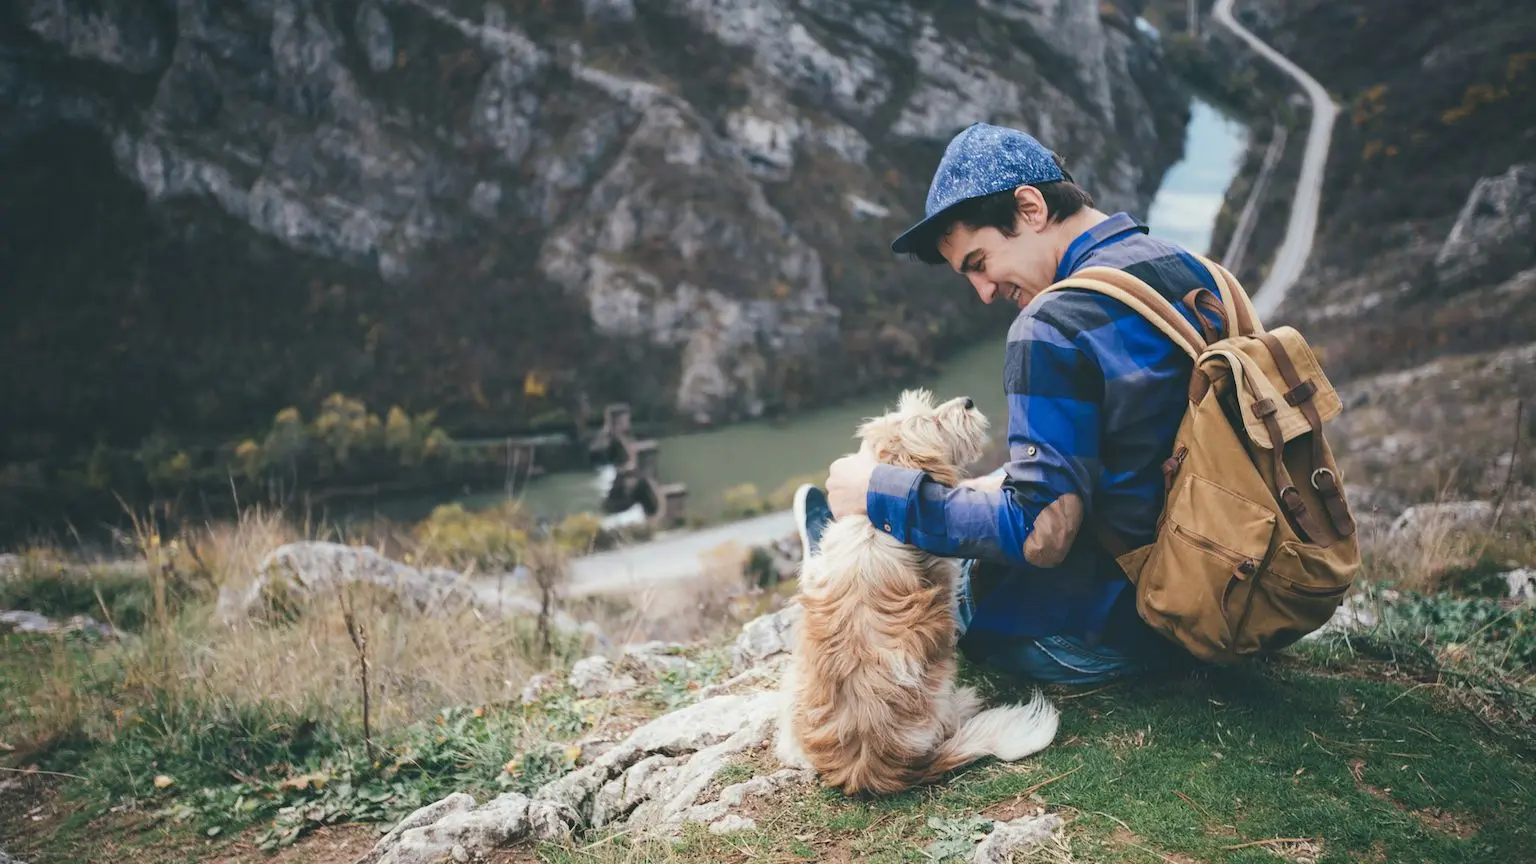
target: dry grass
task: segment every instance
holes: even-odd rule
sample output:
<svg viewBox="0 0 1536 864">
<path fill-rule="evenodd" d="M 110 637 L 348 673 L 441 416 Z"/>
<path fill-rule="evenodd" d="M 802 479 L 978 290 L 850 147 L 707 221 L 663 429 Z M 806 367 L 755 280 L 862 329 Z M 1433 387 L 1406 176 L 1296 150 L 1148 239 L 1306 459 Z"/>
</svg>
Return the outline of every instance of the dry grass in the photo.
<svg viewBox="0 0 1536 864">
<path fill-rule="evenodd" d="M 1509 569 L 1536 564 L 1536 524 L 1529 518 L 1505 518 L 1495 525 L 1492 519 L 1459 519 L 1448 511 L 1429 508 L 1411 530 L 1393 533 L 1387 523 L 1363 524 L 1359 533 L 1363 560 L 1362 577 L 1370 582 L 1389 583 L 1398 589 L 1427 594 L 1440 592 L 1446 576 L 1485 563 Z"/>
<path fill-rule="evenodd" d="M 385 730 L 427 717 L 446 707 L 489 703 L 514 698 L 525 679 L 537 669 L 534 631 L 530 621 L 487 618 L 469 609 L 426 615 L 411 613 L 377 592 L 355 591 L 348 597 L 335 593 L 313 596 L 297 619 L 275 623 L 251 621 L 229 628 L 204 615 L 188 616 L 177 629 L 177 666 L 169 686 L 178 698 L 244 703 L 258 701 L 292 712 L 351 718 L 360 710 L 357 656 L 342 615 L 346 599 L 367 631 L 374 725 Z"/>
</svg>

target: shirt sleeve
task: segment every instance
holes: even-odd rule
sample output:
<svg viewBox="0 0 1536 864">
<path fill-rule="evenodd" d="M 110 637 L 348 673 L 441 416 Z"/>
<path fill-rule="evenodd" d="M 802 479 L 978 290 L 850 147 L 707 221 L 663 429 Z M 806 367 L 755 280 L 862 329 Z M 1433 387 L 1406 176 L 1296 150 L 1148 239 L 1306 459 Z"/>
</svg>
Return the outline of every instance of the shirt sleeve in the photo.
<svg viewBox="0 0 1536 864">
<path fill-rule="evenodd" d="M 1004 380 L 1008 409 L 1009 458 L 1001 491 L 945 487 L 919 471 L 880 464 L 873 474 L 866 504 L 871 522 L 895 538 L 935 555 L 972 558 L 1049 568 L 1061 563 L 1081 526 L 1101 472 L 1100 437 L 1104 375 L 1095 357 L 1054 325 L 1035 315 L 1018 320 L 1007 346 Z"/>
</svg>

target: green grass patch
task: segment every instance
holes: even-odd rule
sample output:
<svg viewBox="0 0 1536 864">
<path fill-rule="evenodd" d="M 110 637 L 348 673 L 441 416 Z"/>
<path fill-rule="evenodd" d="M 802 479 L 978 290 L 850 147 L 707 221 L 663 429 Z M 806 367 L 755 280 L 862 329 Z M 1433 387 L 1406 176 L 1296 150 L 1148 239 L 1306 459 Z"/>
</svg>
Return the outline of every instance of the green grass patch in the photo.
<svg viewBox="0 0 1536 864">
<path fill-rule="evenodd" d="M 1472 862 L 1533 860 L 1536 777 L 1527 742 L 1500 737 L 1430 687 L 1328 674 L 1296 661 L 1119 685 L 1095 691 L 1053 691 L 1064 713 L 1058 742 L 1040 755 L 1015 765 L 988 763 L 961 772 L 947 782 L 880 801 L 854 801 L 820 788 L 781 797 L 755 830 L 723 837 L 690 830 L 680 846 L 632 845 L 620 836 L 580 854 L 549 847 L 540 852 L 550 860 L 805 861 L 918 862 L 956 859 L 990 820 L 1014 818 L 1042 807 L 1069 821 L 1062 846 L 1041 850 L 1033 860 L 1094 862 L 1153 861 L 1274 862 L 1278 860 Z M 1002 694 L 1019 689 L 994 677 L 990 685 Z"/>
<path fill-rule="evenodd" d="M 28 557 L 17 575 L 0 578 L 0 610 L 25 610 L 35 612 L 56 620 L 62 620 L 74 615 L 88 615 L 98 620 L 109 618 L 115 626 L 128 630 L 140 630 L 152 611 L 153 595 L 151 583 L 141 575 L 105 570 L 94 572 L 81 568 L 65 567 L 48 561 Z"/>
</svg>

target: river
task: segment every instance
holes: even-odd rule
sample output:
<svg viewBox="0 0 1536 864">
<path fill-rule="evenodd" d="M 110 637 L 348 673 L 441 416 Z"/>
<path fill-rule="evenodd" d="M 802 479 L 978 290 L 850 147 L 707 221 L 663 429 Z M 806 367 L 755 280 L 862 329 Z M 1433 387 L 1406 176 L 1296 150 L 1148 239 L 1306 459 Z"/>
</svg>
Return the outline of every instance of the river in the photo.
<svg viewBox="0 0 1536 864">
<path fill-rule="evenodd" d="M 969 395 L 993 421 L 1000 435 L 1005 419 L 1001 377 L 1004 336 L 1001 330 L 995 337 L 951 355 L 938 372 L 894 385 L 888 391 L 801 414 L 785 421 L 747 422 L 659 439 L 660 473 L 664 481 L 685 483 L 689 489 L 688 513 L 706 518 L 720 515 L 724 490 L 748 482 L 767 495 L 792 477 L 823 473 L 830 462 L 854 447 L 853 432 L 862 419 L 884 412 L 905 386 L 925 386 L 944 398 Z M 1246 143 L 1246 127 L 1198 98 L 1193 102 L 1183 159 L 1170 168 L 1144 220 L 1154 233 L 1197 252 L 1208 253 L 1212 230 L 1228 185 L 1237 172 Z M 609 474 L 568 473 L 542 476 L 527 485 L 523 502 L 536 512 L 553 517 L 565 512 L 598 511 Z M 958 278 L 935 270 L 934 280 L 955 291 L 970 291 Z M 466 507 L 494 501 L 495 496 L 462 499 Z"/>
</svg>

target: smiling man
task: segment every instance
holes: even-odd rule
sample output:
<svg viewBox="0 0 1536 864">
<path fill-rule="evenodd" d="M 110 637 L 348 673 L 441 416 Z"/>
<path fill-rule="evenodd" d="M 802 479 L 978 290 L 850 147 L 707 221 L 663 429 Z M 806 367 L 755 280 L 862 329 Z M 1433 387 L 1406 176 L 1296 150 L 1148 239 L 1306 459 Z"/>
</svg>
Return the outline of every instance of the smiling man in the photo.
<svg viewBox="0 0 1536 864">
<path fill-rule="evenodd" d="M 961 648 L 971 659 L 1045 682 L 1088 683 L 1145 672 L 1177 657 L 1175 646 L 1148 628 L 1136 613 L 1133 587 L 1088 526 L 1095 518 L 1134 546 L 1152 541 L 1163 497 L 1163 465 L 1186 409 L 1192 361 L 1153 325 L 1116 300 L 1077 289 L 1055 291 L 1032 303 L 1041 290 L 1087 266 L 1109 266 L 1137 276 L 1191 315 L 1179 300 L 1198 287 L 1219 291 L 1206 268 L 1187 251 L 1148 235 L 1148 228 L 1127 213 L 1104 214 L 1064 169 L 1061 159 L 1022 131 L 978 123 L 960 132 L 948 145 L 930 185 L 924 219 L 893 241 L 893 251 L 934 265 L 945 264 L 966 278 L 982 302 L 1015 304 L 1021 310 L 1008 333 L 1003 378 L 1007 401 L 1009 462 L 993 474 L 950 489 L 918 471 L 878 464 L 868 452 L 842 457 L 830 467 L 827 492 L 803 486 L 795 502 L 804 550 L 812 555 L 828 518 L 865 513 L 877 528 L 935 555 L 967 559 L 961 586 Z"/>
</svg>

